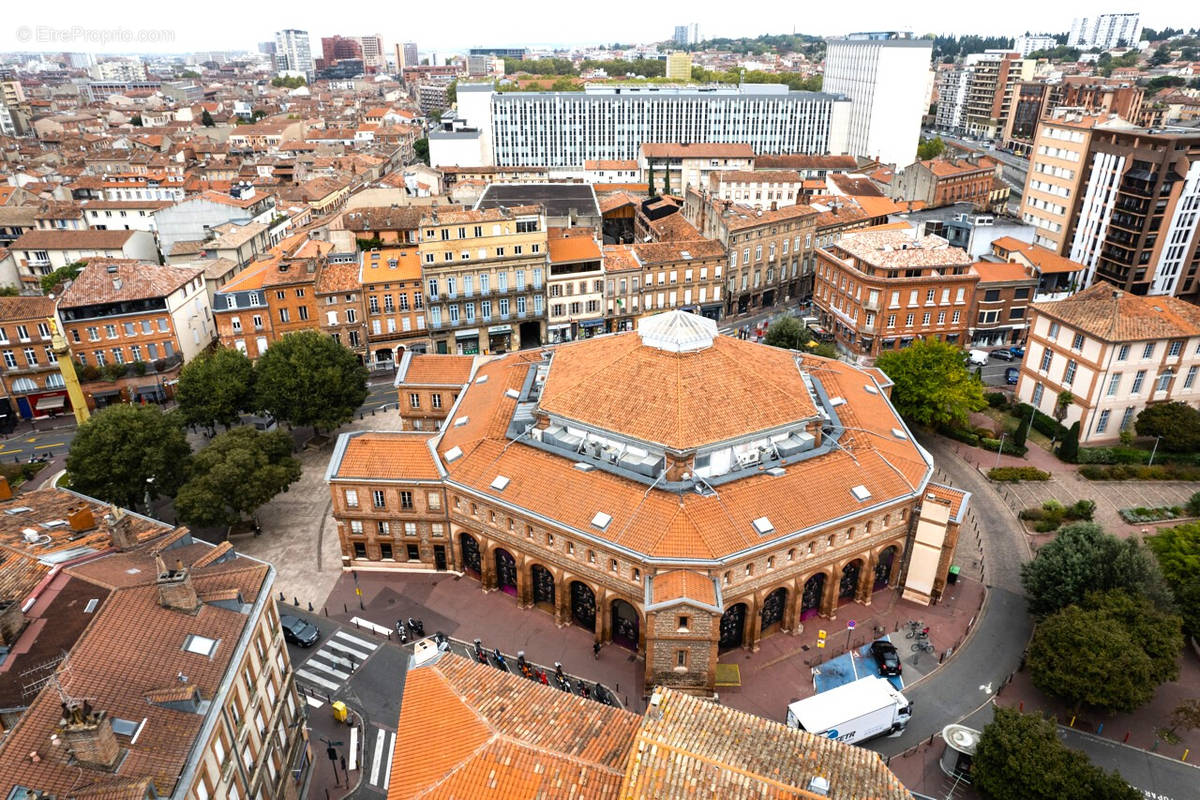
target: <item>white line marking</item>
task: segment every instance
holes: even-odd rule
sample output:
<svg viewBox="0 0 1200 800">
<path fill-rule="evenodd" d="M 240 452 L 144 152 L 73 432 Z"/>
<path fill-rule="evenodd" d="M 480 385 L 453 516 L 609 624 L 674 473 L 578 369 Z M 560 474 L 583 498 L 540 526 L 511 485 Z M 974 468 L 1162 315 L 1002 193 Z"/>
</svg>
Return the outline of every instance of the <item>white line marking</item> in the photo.
<svg viewBox="0 0 1200 800">
<path fill-rule="evenodd" d="M 349 643 L 364 649 L 372 653 L 378 646 L 376 643 L 356 637 L 339 630 L 335 633 L 335 637 L 344 640 Z"/>
<path fill-rule="evenodd" d="M 311 695 L 305 695 L 305 698 L 308 705 L 314 708 L 319 708 L 326 704 L 325 703 L 312 697 Z"/>
<path fill-rule="evenodd" d="M 357 761 L 358 757 L 358 734 L 359 730 L 357 726 L 352 726 L 351 729 L 348 766 L 348 770 L 351 771 L 358 769 L 358 765 Z"/>
<path fill-rule="evenodd" d="M 390 629 L 359 617 L 352 617 L 351 623 L 385 636 L 390 633 Z M 340 631 L 336 635 L 353 640 L 356 638 Z M 373 649 L 375 645 L 363 640 L 356 640 L 361 643 L 369 646 Z"/>
<path fill-rule="evenodd" d="M 306 661 L 303 667 L 316 669 L 333 676 L 338 679 L 344 681 L 349 677 L 349 673 L 334 669 L 325 665 L 313 658 Z"/>
<path fill-rule="evenodd" d="M 393 731 L 389 738 L 389 744 L 387 752 L 387 759 L 385 763 L 385 771 L 381 787 L 386 791 L 390 785 L 390 773 L 394 756 L 396 741 L 396 735 Z"/>
<path fill-rule="evenodd" d="M 377 734 L 372 762 L 371 773 L 369 781 L 371 785 L 377 786 L 381 762 L 382 753 L 386 738 L 386 732 L 377 728 Z"/>
<path fill-rule="evenodd" d="M 365 652 L 334 642 L 329 642 L 326 646 L 328 650 L 337 651 L 336 655 L 344 658 L 344 654 L 354 657 L 357 663 L 360 664 L 370 656 L 372 652 Z"/>
<path fill-rule="evenodd" d="M 297 676 L 326 688 L 332 691 L 336 691 L 341 688 L 340 684 L 334 683 L 325 679 L 312 674 L 303 669 L 294 671 Z"/>
</svg>

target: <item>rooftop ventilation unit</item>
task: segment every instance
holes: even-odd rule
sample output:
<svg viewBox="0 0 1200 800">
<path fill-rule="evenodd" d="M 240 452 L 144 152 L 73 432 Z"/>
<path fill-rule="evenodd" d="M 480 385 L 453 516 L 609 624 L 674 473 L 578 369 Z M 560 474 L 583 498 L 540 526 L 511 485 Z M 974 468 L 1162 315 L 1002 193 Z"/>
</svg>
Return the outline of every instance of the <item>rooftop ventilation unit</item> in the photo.
<svg viewBox="0 0 1200 800">
<path fill-rule="evenodd" d="M 505 396 L 512 399 L 517 399 L 520 397 L 520 393 L 516 389 L 510 388 L 505 391 Z"/>
<path fill-rule="evenodd" d="M 11 516 L 27 512 L 32 511 L 32 508 L 25 506 L 18 506 L 10 509 L 6 509 L 4 513 Z"/>
<path fill-rule="evenodd" d="M 870 498 L 872 493 L 863 485 L 858 485 L 851 488 L 851 493 L 860 502 Z"/>
<path fill-rule="evenodd" d="M 902 429 L 896 428 L 892 428 L 891 431 L 893 435 L 897 438 L 902 439 L 908 439 L 908 435 Z"/>
<path fill-rule="evenodd" d="M 846 403 L 846 399 L 840 396 L 830 398 L 829 403 L 831 407 L 837 407 Z"/>
<path fill-rule="evenodd" d="M 445 452 L 444 456 L 446 461 L 451 462 L 457 459 L 463 455 L 463 451 L 458 445 Z"/>
<path fill-rule="evenodd" d="M 491 488 L 495 489 L 498 491 L 503 491 L 509 484 L 511 480 L 507 477 L 502 475 L 497 475 L 490 484 Z"/>
<path fill-rule="evenodd" d="M 612 519 L 611 515 L 604 512 L 597 512 L 590 522 L 595 527 L 601 530 L 606 530 Z"/>
<path fill-rule="evenodd" d="M 454 422 L 454 427 L 460 427 L 466 425 L 469 421 L 469 416 L 463 416 L 458 418 Z"/>
<path fill-rule="evenodd" d="M 878 394 L 879 392 L 875 386 L 871 384 L 866 384 L 864 387 L 865 391 L 871 394 Z"/>
<path fill-rule="evenodd" d="M 782 476 L 786 474 L 786 469 L 779 467 L 774 467 L 767 470 L 767 473 L 773 476 Z"/>
<path fill-rule="evenodd" d="M 773 525 L 767 516 L 763 516 L 752 521 L 752 525 L 758 534 L 763 535 L 769 534 L 775 530 Z"/>
<path fill-rule="evenodd" d="M 489 377 L 486 373 L 476 378 L 475 383 L 478 384 L 482 384 L 487 382 Z"/>
<path fill-rule="evenodd" d="M 584 462 L 576 462 L 573 464 L 574 468 L 582 472 L 589 472 L 594 469 L 594 465 Z"/>
</svg>

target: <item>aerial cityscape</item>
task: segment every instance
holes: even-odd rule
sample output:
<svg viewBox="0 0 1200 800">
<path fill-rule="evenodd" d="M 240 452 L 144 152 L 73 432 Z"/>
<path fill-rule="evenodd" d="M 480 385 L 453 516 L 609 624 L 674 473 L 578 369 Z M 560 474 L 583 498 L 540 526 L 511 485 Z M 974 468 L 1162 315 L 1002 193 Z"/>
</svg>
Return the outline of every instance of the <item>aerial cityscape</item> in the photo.
<svg viewBox="0 0 1200 800">
<path fill-rule="evenodd" d="M 875 3 L 859 9 L 636 8 L 513 14 L 468 0 L 447 16 L 423 9 L 346 21 L 332 8 L 121 9 L 69 3 L 12 10 L 0 46 L 0 800 L 745 799 L 938 800 L 1200 800 L 1200 30 L 1180 7 L 1152 0 L 1130 8 L 1017 3 L 936 13 Z"/>
</svg>

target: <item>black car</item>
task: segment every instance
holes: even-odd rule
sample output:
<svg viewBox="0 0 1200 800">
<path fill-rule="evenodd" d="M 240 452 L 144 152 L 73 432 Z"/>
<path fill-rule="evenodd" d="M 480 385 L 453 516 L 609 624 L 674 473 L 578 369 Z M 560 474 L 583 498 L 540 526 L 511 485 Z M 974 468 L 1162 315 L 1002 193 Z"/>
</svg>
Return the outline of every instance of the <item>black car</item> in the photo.
<svg viewBox="0 0 1200 800">
<path fill-rule="evenodd" d="M 280 619 L 286 641 L 299 646 L 307 648 L 316 643 L 320 638 L 319 630 L 309 622 L 298 617 L 287 615 L 281 615 Z"/>
<path fill-rule="evenodd" d="M 872 643 L 870 647 L 871 654 L 875 659 L 879 669 L 879 674 L 883 676 L 899 676 L 901 672 L 901 664 L 900 657 L 896 648 L 892 643 L 886 640 L 877 640 Z"/>
</svg>

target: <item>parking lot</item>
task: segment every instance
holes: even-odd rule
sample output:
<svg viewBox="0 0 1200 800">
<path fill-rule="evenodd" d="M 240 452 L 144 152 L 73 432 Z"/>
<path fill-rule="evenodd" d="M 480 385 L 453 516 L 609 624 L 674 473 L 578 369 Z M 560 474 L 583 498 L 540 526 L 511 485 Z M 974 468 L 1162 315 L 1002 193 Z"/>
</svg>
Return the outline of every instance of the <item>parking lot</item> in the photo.
<svg viewBox="0 0 1200 800">
<path fill-rule="evenodd" d="M 985 365 L 981 367 L 968 363 L 969 367 L 973 373 L 977 369 L 982 369 L 982 380 L 986 385 L 1000 387 L 1008 385 L 1006 381 L 1006 373 L 1009 368 L 1019 370 L 1022 360 L 1020 356 L 1014 356 L 1012 360 L 1006 361 L 999 357 L 991 356 Z M 971 350 L 979 349 L 990 353 L 1004 348 L 971 348 Z"/>
</svg>

